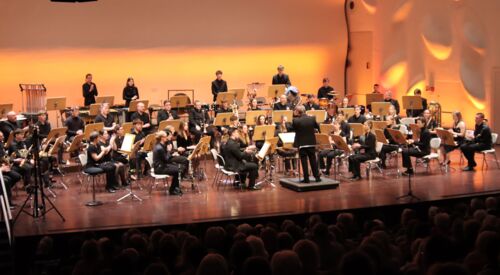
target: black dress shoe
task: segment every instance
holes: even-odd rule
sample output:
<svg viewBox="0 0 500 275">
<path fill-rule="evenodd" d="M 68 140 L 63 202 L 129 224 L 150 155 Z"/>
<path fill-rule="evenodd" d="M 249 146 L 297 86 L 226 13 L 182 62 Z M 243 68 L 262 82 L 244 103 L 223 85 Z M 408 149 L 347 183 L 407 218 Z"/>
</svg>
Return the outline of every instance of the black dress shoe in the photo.
<svg viewBox="0 0 500 275">
<path fill-rule="evenodd" d="M 301 183 L 310 183 L 309 179 L 304 179 L 299 182 Z"/>
<path fill-rule="evenodd" d="M 474 171 L 474 168 L 470 166 L 465 166 L 467 167 L 462 168 L 462 171 Z"/>
<path fill-rule="evenodd" d="M 255 186 L 250 186 L 246 189 L 252 191 L 260 190 L 260 188 Z"/>
<path fill-rule="evenodd" d="M 402 175 L 407 176 L 414 175 L 414 171 L 412 170 L 407 170 L 403 172 Z"/>
<path fill-rule="evenodd" d="M 183 194 L 181 190 L 178 188 L 174 188 L 174 190 L 173 191 L 169 191 L 169 194 L 175 196 L 181 196 Z"/>
<path fill-rule="evenodd" d="M 361 180 L 361 177 L 359 176 L 354 176 L 349 179 L 352 181 L 356 181 Z"/>
<path fill-rule="evenodd" d="M 117 191 L 111 187 L 112 188 L 108 188 L 105 190 L 109 193 L 114 193 Z"/>
<path fill-rule="evenodd" d="M 322 181 L 320 177 L 318 177 L 314 180 L 317 182 L 321 182 Z"/>
</svg>

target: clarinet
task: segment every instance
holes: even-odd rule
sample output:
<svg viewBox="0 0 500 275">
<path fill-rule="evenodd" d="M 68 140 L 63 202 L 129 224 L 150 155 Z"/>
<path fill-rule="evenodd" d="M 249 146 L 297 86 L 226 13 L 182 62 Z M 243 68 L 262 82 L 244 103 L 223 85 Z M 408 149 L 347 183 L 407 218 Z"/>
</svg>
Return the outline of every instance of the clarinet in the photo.
<svg viewBox="0 0 500 275">
<path fill-rule="evenodd" d="M 206 124 L 205 112 L 202 108 L 202 119 L 203 133 L 205 134 L 207 133 Z"/>
</svg>

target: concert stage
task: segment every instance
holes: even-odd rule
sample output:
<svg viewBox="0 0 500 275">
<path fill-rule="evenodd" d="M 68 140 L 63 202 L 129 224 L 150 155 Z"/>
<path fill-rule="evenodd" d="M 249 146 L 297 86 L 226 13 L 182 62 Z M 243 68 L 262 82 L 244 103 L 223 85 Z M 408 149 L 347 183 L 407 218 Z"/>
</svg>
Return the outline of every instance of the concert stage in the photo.
<svg viewBox="0 0 500 275">
<path fill-rule="evenodd" d="M 91 193 L 85 191 L 79 193 L 80 185 L 76 177 L 76 172 L 67 176 L 67 181 L 71 181 L 68 190 L 56 189 L 57 198 L 53 201 L 66 219 L 64 223 L 55 212 L 49 212 L 45 219 L 34 220 L 29 216 L 22 214 L 14 228 L 15 236 L 27 236 L 97 230 L 122 229 L 134 227 L 147 227 L 199 223 L 280 216 L 287 216 L 321 212 L 342 211 L 364 208 L 407 204 L 409 200 L 394 199 L 407 193 L 407 177 L 395 178 L 394 169 L 387 170 L 387 175 L 382 175 L 374 170 L 371 180 L 364 179 L 355 183 L 340 177 L 340 185 L 335 189 L 306 192 L 296 192 L 279 186 L 278 181 L 282 174 L 275 173 L 275 189 L 269 185 L 258 191 L 235 190 L 230 186 L 217 188 L 212 186 L 213 173 L 211 160 L 207 160 L 209 179 L 200 183 L 200 193 L 191 193 L 189 183 L 183 183 L 186 190 L 183 196 L 165 196 L 164 190 L 155 190 L 150 198 L 145 190 L 137 191 L 143 202 L 127 200 L 117 203 L 116 200 L 125 194 L 127 190 L 121 190 L 111 195 L 101 191 L 97 194 L 97 199 L 103 201 L 104 205 L 96 207 L 88 207 L 84 204 L 91 199 Z M 463 197 L 487 195 L 500 193 L 500 171 L 492 161 L 488 170 L 482 171 L 479 166 L 476 172 L 462 172 L 458 163 L 459 155 L 455 150 L 452 165 L 456 170 L 443 174 L 439 169 L 437 163 L 433 163 L 431 173 L 426 173 L 424 167 L 419 167 L 413 181 L 414 193 L 424 201 L 436 201 Z M 25 192 L 21 191 L 14 195 L 14 201 L 20 205 L 25 199 Z M 346 174 L 344 166 L 341 171 Z M 20 210 L 18 206 L 14 213 Z"/>
</svg>

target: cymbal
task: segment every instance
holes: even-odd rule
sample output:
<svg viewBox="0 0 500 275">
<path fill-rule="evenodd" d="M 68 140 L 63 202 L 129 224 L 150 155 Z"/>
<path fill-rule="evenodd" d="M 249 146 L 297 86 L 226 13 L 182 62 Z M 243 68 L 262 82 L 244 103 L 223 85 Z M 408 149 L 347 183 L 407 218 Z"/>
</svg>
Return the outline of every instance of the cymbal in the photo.
<svg viewBox="0 0 500 275">
<path fill-rule="evenodd" d="M 329 92 L 328 95 L 336 96 L 340 94 L 339 92 Z"/>
</svg>

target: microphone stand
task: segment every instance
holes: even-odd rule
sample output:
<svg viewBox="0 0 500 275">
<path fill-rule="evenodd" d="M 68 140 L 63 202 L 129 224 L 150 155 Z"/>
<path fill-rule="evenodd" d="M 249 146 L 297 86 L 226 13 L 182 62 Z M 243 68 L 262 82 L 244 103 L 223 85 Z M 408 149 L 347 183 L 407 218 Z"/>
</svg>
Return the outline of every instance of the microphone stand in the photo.
<svg viewBox="0 0 500 275">
<path fill-rule="evenodd" d="M 421 201 L 421 199 L 413 194 L 412 187 L 412 174 L 410 173 L 408 173 L 408 190 L 407 194 L 397 197 L 396 196 L 396 200 L 402 200 L 400 199 L 410 198 L 410 201 L 414 200 Z M 409 144 L 406 144 L 406 149 L 408 152 L 409 146 Z"/>
</svg>

